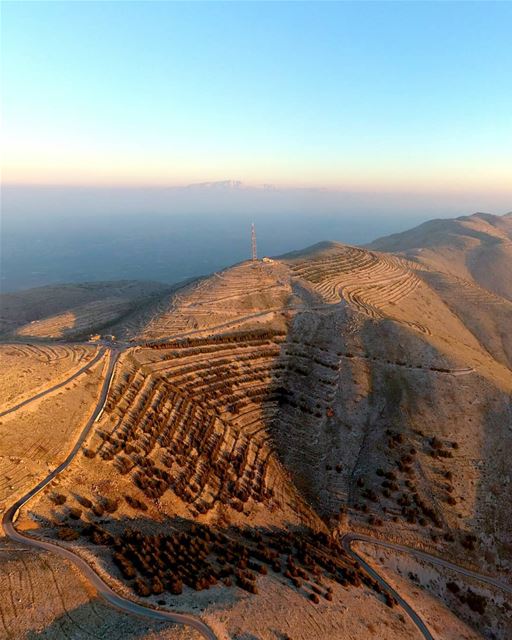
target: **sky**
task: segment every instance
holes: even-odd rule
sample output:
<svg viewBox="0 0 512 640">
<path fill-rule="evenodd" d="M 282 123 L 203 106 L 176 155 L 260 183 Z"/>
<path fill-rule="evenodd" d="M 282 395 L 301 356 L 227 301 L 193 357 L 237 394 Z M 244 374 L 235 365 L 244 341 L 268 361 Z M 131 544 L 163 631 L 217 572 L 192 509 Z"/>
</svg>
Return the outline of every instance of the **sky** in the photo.
<svg viewBox="0 0 512 640">
<path fill-rule="evenodd" d="M 22 192 L 24 185 L 80 186 L 119 188 L 178 186 L 192 183 L 237 180 L 251 188 L 270 184 L 279 189 L 319 189 L 344 192 L 401 194 L 412 193 L 442 205 L 443 198 L 464 193 L 465 203 L 475 193 L 475 210 L 480 202 L 505 212 L 512 206 L 512 2 L 93 2 L 2 2 L 2 182 Z"/>
</svg>

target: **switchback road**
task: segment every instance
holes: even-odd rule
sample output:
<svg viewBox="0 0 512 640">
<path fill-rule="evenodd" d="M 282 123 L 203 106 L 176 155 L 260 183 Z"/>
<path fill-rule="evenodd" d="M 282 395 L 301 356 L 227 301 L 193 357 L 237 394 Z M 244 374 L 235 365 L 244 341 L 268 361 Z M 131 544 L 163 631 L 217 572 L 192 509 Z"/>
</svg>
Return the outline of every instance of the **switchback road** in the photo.
<svg viewBox="0 0 512 640">
<path fill-rule="evenodd" d="M 344 550 L 363 567 L 365 571 L 375 579 L 385 591 L 392 595 L 408 615 L 426 640 L 435 640 L 428 628 L 421 618 L 407 601 L 378 573 L 358 554 L 352 550 L 351 545 L 352 541 L 359 540 L 358 535 L 349 533 L 344 535 L 341 540 Z"/>
<path fill-rule="evenodd" d="M 109 362 L 99 399 L 94 411 L 79 436 L 72 450 L 61 464 L 37 485 L 5 512 L 2 521 L 2 525 L 6 535 L 15 542 L 54 553 L 74 563 L 106 601 L 118 609 L 127 613 L 146 618 L 186 625 L 195 629 L 207 640 L 217 640 L 215 635 L 208 626 L 198 619 L 189 615 L 169 612 L 144 606 L 123 597 L 114 592 L 91 567 L 86 561 L 69 550 L 58 545 L 48 542 L 29 537 L 17 531 L 13 523 L 17 516 L 19 509 L 46 486 L 71 463 L 101 412 L 105 403 L 119 351 L 112 349 Z M 35 399 L 35 397 L 24 402 Z"/>
</svg>

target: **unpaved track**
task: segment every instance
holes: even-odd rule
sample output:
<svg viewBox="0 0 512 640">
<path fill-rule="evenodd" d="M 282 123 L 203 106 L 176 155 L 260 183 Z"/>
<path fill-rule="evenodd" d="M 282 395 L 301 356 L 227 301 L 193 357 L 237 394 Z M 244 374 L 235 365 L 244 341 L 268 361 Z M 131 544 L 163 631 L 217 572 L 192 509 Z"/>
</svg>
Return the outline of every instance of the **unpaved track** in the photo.
<svg viewBox="0 0 512 640">
<path fill-rule="evenodd" d="M 102 357 L 105 352 L 105 348 L 101 348 L 93 359 L 78 370 L 64 381 L 46 389 L 4 411 L 0 412 L 0 418 L 6 415 L 18 410 L 28 404 L 66 385 L 92 367 Z"/>
<path fill-rule="evenodd" d="M 106 601 L 118 609 L 127 613 L 155 620 L 187 625 L 195 629 L 207 640 L 218 640 L 215 635 L 208 626 L 198 619 L 189 615 L 168 612 L 147 607 L 122 597 L 113 591 L 96 573 L 87 562 L 67 549 L 51 543 L 26 536 L 15 529 L 13 522 L 16 518 L 19 509 L 46 486 L 71 463 L 103 408 L 105 402 L 117 359 L 121 351 L 112 349 L 109 363 L 99 400 L 93 413 L 86 424 L 73 448 L 65 460 L 42 481 L 21 498 L 4 513 L 2 524 L 5 534 L 15 542 L 52 552 L 74 563 Z M 25 404 L 39 396 L 40 394 L 24 402 Z M 97 358 L 104 354 L 104 348 Z"/>
</svg>

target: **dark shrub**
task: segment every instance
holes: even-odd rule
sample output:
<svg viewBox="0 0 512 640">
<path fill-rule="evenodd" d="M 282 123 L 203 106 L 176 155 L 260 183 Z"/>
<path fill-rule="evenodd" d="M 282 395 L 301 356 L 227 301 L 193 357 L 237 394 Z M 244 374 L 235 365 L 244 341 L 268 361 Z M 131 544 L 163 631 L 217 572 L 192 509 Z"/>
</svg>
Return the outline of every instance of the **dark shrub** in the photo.
<svg viewBox="0 0 512 640">
<path fill-rule="evenodd" d="M 134 581 L 133 585 L 134 589 L 138 596 L 147 597 L 151 594 L 151 591 L 149 587 L 146 582 L 142 579 L 138 578 Z"/>
<path fill-rule="evenodd" d="M 85 497 L 81 496 L 77 496 L 77 502 L 83 506 L 84 508 L 88 508 L 90 509 L 93 505 L 92 501 Z"/>
<path fill-rule="evenodd" d="M 460 590 L 458 584 L 452 581 L 448 581 L 450 582 L 447 582 L 446 586 L 449 591 L 453 593 L 458 593 Z"/>
<path fill-rule="evenodd" d="M 79 532 L 74 529 L 67 527 L 60 527 L 57 532 L 59 539 L 67 541 L 71 541 L 76 540 L 79 536 Z"/>
</svg>

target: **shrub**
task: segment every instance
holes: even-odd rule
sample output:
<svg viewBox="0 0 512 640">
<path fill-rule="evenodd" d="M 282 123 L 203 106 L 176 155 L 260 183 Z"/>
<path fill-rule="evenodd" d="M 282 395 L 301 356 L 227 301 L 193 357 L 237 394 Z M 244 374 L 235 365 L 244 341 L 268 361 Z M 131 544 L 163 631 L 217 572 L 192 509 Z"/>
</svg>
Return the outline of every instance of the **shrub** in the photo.
<svg viewBox="0 0 512 640">
<path fill-rule="evenodd" d="M 147 511 L 148 507 L 145 503 L 135 498 L 130 495 L 125 495 L 125 499 L 126 501 L 132 508 L 141 510 L 142 511 Z"/>
<path fill-rule="evenodd" d="M 102 517 L 104 515 L 104 511 L 103 507 L 99 504 L 97 504 L 93 506 L 92 510 L 94 515 L 98 517 Z"/>
<path fill-rule="evenodd" d="M 460 590 L 458 584 L 452 581 L 448 581 L 450 582 L 447 582 L 446 586 L 449 591 L 453 593 L 458 593 Z"/>
<path fill-rule="evenodd" d="M 57 535 L 59 539 L 66 541 L 72 541 L 78 539 L 79 535 L 78 531 L 72 528 L 66 527 L 62 527 L 58 529 Z"/>
<path fill-rule="evenodd" d="M 134 582 L 133 587 L 138 596 L 147 597 L 151 594 L 151 591 L 149 587 L 145 581 L 141 578 L 137 578 Z"/>
<path fill-rule="evenodd" d="M 385 602 L 387 606 L 391 608 L 396 604 L 396 600 L 390 594 L 386 593 L 385 596 Z"/>
<path fill-rule="evenodd" d="M 183 584 L 181 578 L 175 577 L 171 580 L 169 587 L 169 590 L 171 594 L 176 595 L 180 595 L 182 592 L 183 588 Z"/>
<path fill-rule="evenodd" d="M 486 606 L 486 601 L 485 597 L 475 593 L 469 588 L 466 595 L 466 602 L 470 609 L 482 615 L 484 614 Z"/>
<path fill-rule="evenodd" d="M 118 501 L 114 499 L 106 498 L 104 498 L 103 502 L 103 506 L 105 510 L 109 513 L 114 513 L 118 508 Z"/>
<path fill-rule="evenodd" d="M 154 576 L 151 582 L 151 591 L 153 595 L 159 595 L 164 592 L 164 587 L 159 577 L 155 576 Z"/>
</svg>

